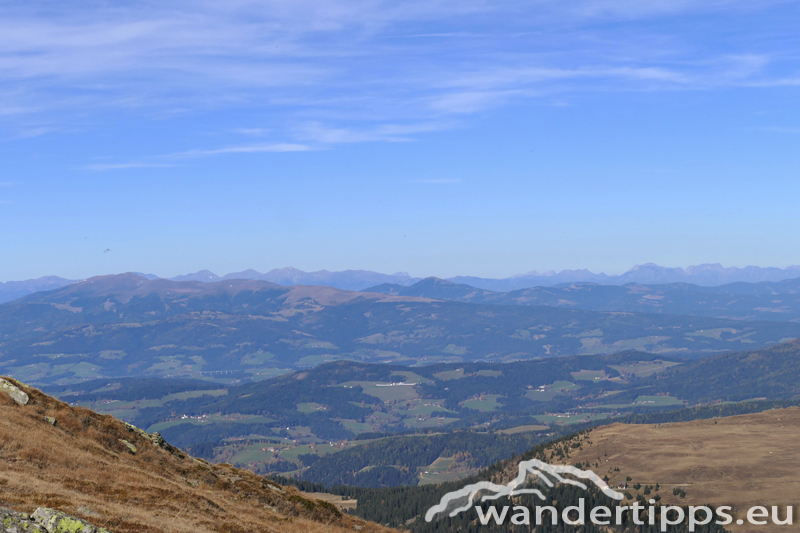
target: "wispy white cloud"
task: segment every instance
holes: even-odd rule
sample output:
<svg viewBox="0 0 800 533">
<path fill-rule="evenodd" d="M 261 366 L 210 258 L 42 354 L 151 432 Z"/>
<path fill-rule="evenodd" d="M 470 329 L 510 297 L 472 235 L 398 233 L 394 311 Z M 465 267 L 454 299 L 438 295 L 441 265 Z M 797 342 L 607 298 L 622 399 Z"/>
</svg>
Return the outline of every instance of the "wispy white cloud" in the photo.
<svg viewBox="0 0 800 533">
<path fill-rule="evenodd" d="M 139 161 L 116 163 L 101 163 L 82 166 L 83 170 L 96 171 L 107 171 L 150 168 L 166 168 L 180 166 L 174 161 L 184 159 L 190 159 L 233 154 L 277 153 L 286 152 L 303 152 L 315 149 L 308 145 L 288 143 L 264 143 L 258 144 L 232 146 L 210 149 L 196 149 L 179 152 L 158 155 L 150 157 L 148 161 Z"/>
<path fill-rule="evenodd" d="M 752 52 L 746 44 L 704 47 L 691 31 L 654 29 L 651 25 L 629 26 L 626 22 L 716 12 L 730 14 L 767 9 L 790 0 L 577 0 L 568 4 L 555 0 L 408 0 L 400 3 L 387 0 L 234 0 L 223 2 L 178 0 L 164 5 L 145 0 L 116 5 L 90 0 L 80 8 L 54 3 L 43 7 L 17 1 L 3 3 L 0 14 L 0 115 L 11 117 L 15 131 L 36 131 L 36 124 L 81 119 L 118 108 L 141 110 L 159 118 L 230 108 L 262 109 L 271 120 L 258 128 L 225 129 L 232 134 L 288 139 L 292 142 L 187 151 L 182 158 L 235 153 L 299 151 L 343 143 L 407 141 L 452 125 L 448 120 L 530 98 L 596 90 L 687 90 L 737 86 L 759 87 L 800 85 L 796 77 L 773 68 L 769 49 Z M 439 125 L 426 125 L 432 116 Z"/>
<path fill-rule="evenodd" d="M 440 122 L 430 121 L 426 122 L 407 124 L 385 124 L 358 129 L 329 127 L 317 122 L 305 124 L 298 131 L 298 136 L 326 145 L 346 143 L 377 142 L 381 141 L 388 142 L 406 142 L 412 140 L 414 134 L 438 131 L 451 128 L 452 122 Z"/>
<path fill-rule="evenodd" d="M 268 153 L 293 152 L 303 152 L 315 149 L 309 145 L 288 143 L 266 143 L 264 144 L 232 146 L 213 149 L 197 149 L 174 153 L 164 157 L 181 158 L 192 158 L 228 154 Z"/>
<path fill-rule="evenodd" d="M 85 165 L 82 169 L 93 171 L 101 171 L 122 170 L 131 169 L 154 168 L 167 168 L 177 166 L 173 164 L 159 163 L 131 162 L 124 163 L 105 163 Z"/>
</svg>

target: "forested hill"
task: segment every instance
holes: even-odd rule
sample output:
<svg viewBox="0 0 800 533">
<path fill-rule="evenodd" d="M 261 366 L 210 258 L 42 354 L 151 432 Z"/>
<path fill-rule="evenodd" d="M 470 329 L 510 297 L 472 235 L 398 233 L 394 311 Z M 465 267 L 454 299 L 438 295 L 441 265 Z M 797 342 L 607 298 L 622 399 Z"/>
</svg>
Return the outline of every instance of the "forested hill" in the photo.
<svg viewBox="0 0 800 533">
<path fill-rule="evenodd" d="M 655 391 L 659 393 L 667 393 L 699 403 L 722 400 L 729 401 L 738 401 L 757 398 L 772 399 L 800 398 L 800 339 L 769 348 L 755 351 L 728 353 L 695 361 L 688 365 L 674 367 L 651 379 Z"/>
</svg>

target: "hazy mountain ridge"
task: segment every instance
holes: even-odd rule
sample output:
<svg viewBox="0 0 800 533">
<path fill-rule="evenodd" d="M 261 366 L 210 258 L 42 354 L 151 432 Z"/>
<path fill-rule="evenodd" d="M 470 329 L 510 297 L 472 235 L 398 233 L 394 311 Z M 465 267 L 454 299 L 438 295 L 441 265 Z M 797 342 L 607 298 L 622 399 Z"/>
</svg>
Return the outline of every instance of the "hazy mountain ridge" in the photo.
<svg viewBox="0 0 800 533">
<path fill-rule="evenodd" d="M 30 294 L 37 292 L 52 290 L 74 283 L 76 280 L 70 280 L 56 276 L 47 276 L 39 278 L 21 281 L 9 281 L 4 283 L 0 282 L 0 303 L 12 301 Z"/>
<path fill-rule="evenodd" d="M 567 283 L 586 282 L 607 285 L 622 285 L 630 283 L 653 284 L 687 283 L 705 286 L 715 286 L 739 282 L 751 283 L 774 282 L 800 277 L 800 265 L 794 265 L 784 268 L 747 266 L 742 268 L 736 267 L 726 268 L 719 264 L 705 264 L 680 268 L 665 267 L 650 263 L 642 265 L 636 265 L 622 275 L 614 276 L 603 274 L 595 274 L 587 270 L 565 270 L 557 273 L 553 272 L 542 273 L 534 272 L 503 279 L 495 279 L 465 276 L 452 277 L 447 280 L 479 288 L 499 292 L 506 292 L 539 286 L 547 287 Z"/>
<path fill-rule="evenodd" d="M 436 278 L 428 278 L 408 287 L 394 284 L 384 284 L 369 288 L 364 292 L 376 292 L 390 295 L 419 297 L 473 303 L 500 305 L 545 306 L 608 312 L 659 313 L 676 315 L 701 316 L 741 320 L 800 321 L 800 278 L 776 282 L 746 283 L 742 282 L 715 287 L 706 287 L 684 283 L 653 285 L 636 284 L 616 285 L 600 285 L 592 283 L 575 283 L 550 287 L 537 287 L 512 291 L 506 293 L 489 291 Z"/>
<path fill-rule="evenodd" d="M 459 302 L 341 290 L 324 286 L 280 286 L 260 280 L 232 280 L 210 283 L 149 280 L 134 274 L 93 278 L 52 291 L 37 293 L 0 306 L 0 369 L 30 383 L 117 376 L 208 377 L 210 372 L 236 372 L 234 377 L 259 379 L 294 368 L 311 366 L 338 359 L 409 364 L 490 360 L 499 362 L 544 357 L 613 353 L 635 348 L 663 354 L 708 355 L 726 351 L 763 347 L 800 336 L 800 323 L 732 320 L 693 316 L 589 311 L 537 305 L 499 305 Z"/>
<path fill-rule="evenodd" d="M 306 272 L 290 267 L 274 269 L 266 273 L 262 273 L 252 269 L 219 276 L 207 270 L 203 270 L 195 273 L 168 278 L 174 281 L 196 281 L 209 282 L 224 281 L 236 279 L 263 280 L 283 286 L 306 285 L 320 285 L 329 286 L 345 290 L 359 290 L 372 285 L 383 283 L 393 283 L 402 285 L 411 284 L 419 280 L 419 278 L 412 278 L 407 273 L 385 274 L 363 270 L 350 270 L 335 272 L 324 270 L 312 272 Z"/>
<path fill-rule="evenodd" d="M 586 269 L 539 273 L 535 271 L 507 278 L 497 279 L 468 276 L 458 276 L 446 279 L 454 283 L 465 284 L 479 289 L 497 292 L 505 292 L 536 287 L 547 287 L 571 283 L 592 283 L 608 285 L 622 285 L 630 283 L 657 284 L 687 283 L 703 286 L 716 286 L 740 282 L 746 283 L 776 282 L 800 277 L 800 266 L 790 266 L 784 269 L 771 267 L 723 267 L 718 264 L 706 264 L 681 268 L 664 267 L 650 263 L 635 266 L 620 276 L 593 273 Z M 207 269 L 166 279 L 174 281 L 189 281 L 212 282 L 242 279 L 266 281 L 284 286 L 303 285 L 323 285 L 346 290 L 362 290 L 383 284 L 409 286 L 423 280 L 403 272 L 387 274 L 364 270 L 326 271 L 307 272 L 287 266 L 264 273 L 251 269 L 219 276 Z M 35 292 L 53 289 L 76 282 L 53 276 L 29 280 L 0 283 L 0 304 Z M 159 279 L 154 274 L 136 273 L 148 279 Z"/>
</svg>

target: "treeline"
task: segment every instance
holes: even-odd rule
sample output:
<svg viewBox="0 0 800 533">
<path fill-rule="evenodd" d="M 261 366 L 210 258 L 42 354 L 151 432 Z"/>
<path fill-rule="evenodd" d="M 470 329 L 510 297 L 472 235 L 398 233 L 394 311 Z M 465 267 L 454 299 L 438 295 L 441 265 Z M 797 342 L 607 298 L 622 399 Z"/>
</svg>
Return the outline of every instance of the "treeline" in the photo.
<svg viewBox="0 0 800 533">
<path fill-rule="evenodd" d="M 767 401 L 763 400 L 734 403 L 723 403 L 707 406 L 699 406 L 666 412 L 642 414 L 636 414 L 613 420 L 617 422 L 635 424 L 649 424 L 683 422 L 702 419 L 720 418 L 739 415 L 757 413 L 773 409 L 779 409 L 796 406 L 800 406 L 800 398 L 799 399 Z"/>
<path fill-rule="evenodd" d="M 416 484 L 418 468 L 430 465 L 439 457 L 450 457 L 460 453 L 465 455 L 464 466 L 468 468 L 481 468 L 506 457 L 514 456 L 546 438 L 532 433 L 509 435 L 493 432 L 458 431 L 453 433 L 437 435 L 396 437 L 376 441 L 317 459 L 302 475 L 302 479 L 319 483 L 327 486 L 346 485 L 361 487 L 384 487 Z"/>
</svg>

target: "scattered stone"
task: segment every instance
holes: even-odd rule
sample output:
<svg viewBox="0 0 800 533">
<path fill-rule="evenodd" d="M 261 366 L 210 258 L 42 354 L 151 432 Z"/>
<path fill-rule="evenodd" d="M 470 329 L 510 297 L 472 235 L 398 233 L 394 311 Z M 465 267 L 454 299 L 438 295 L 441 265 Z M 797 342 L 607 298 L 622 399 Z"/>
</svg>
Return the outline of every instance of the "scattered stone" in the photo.
<svg viewBox="0 0 800 533">
<path fill-rule="evenodd" d="M 57 423 L 57 420 L 53 417 L 45 416 L 44 419 L 47 422 L 51 425 L 55 427 Z"/>
<path fill-rule="evenodd" d="M 125 444 L 128 448 L 131 454 L 135 454 L 137 450 L 136 446 L 129 442 L 125 440 L 121 440 L 121 442 Z"/>
<path fill-rule="evenodd" d="M 0 391 L 4 392 L 10 395 L 13 400 L 20 405 L 25 405 L 28 403 L 29 399 L 28 395 L 20 389 L 14 385 L 3 379 L 0 379 Z"/>
</svg>

